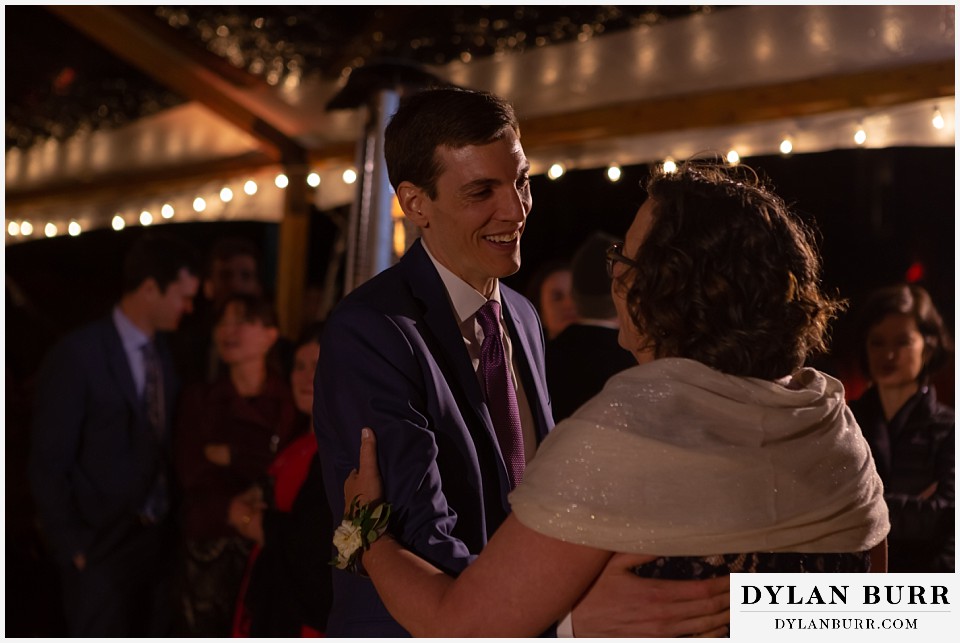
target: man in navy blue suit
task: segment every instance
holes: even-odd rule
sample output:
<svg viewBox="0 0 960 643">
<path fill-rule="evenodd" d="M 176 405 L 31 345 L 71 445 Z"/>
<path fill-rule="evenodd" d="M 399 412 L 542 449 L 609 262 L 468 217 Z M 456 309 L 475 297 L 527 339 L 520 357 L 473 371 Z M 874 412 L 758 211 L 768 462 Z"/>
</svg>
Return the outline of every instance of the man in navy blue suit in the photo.
<svg viewBox="0 0 960 643">
<path fill-rule="evenodd" d="M 327 320 L 315 385 L 315 423 L 327 491 L 334 517 L 343 515 L 343 481 L 357 464 L 361 429 L 367 425 L 377 430 L 379 462 L 386 500 L 392 503 L 391 532 L 410 549 L 448 573 L 458 574 L 474 559 L 510 511 L 507 496 L 553 423 L 545 376 L 543 334 L 534 307 L 522 296 L 498 282 L 520 269 L 520 241 L 531 206 L 528 163 L 519 140 L 519 126 L 511 105 L 490 94 L 452 88 L 422 91 L 405 99 L 386 130 L 385 154 L 389 177 L 405 215 L 422 233 L 398 263 L 348 294 Z M 623 631 L 617 629 L 650 593 L 663 592 L 668 599 L 684 599 L 685 608 L 652 610 L 632 620 L 653 619 L 657 623 L 645 632 L 684 631 L 664 629 L 664 619 L 673 621 L 708 612 L 716 587 L 681 583 L 678 590 L 628 576 L 622 563 L 604 574 L 574 613 L 573 625 L 578 636 L 639 632 L 635 623 Z M 408 634 L 388 614 L 367 577 L 334 569 L 334 601 L 326 632 L 328 636 L 400 636 Z M 497 402 L 485 395 L 482 348 L 497 326 L 506 359 L 514 428 L 512 440 L 504 437 Z M 495 322 L 479 318 L 491 309 Z"/>
<path fill-rule="evenodd" d="M 171 238 L 145 235 L 132 246 L 123 265 L 123 294 L 109 316 L 68 334 L 49 354 L 39 376 L 33 424 L 30 477 L 42 529 L 61 570 L 65 614 L 70 636 L 87 637 L 169 636 L 172 610 L 166 581 L 175 537 L 170 509 L 173 479 L 170 468 L 169 430 L 177 387 L 170 356 L 159 333 L 176 330 L 183 314 L 190 312 L 199 283 L 191 248 Z"/>
</svg>

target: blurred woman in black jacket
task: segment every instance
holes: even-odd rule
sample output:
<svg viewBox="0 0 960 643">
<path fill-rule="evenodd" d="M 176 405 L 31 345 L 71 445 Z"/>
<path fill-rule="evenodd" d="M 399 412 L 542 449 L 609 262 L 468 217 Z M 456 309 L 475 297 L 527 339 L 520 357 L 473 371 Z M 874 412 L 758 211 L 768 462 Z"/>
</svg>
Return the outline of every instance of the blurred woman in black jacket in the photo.
<svg viewBox="0 0 960 643">
<path fill-rule="evenodd" d="M 930 375 L 943 364 L 953 344 L 927 291 L 917 285 L 899 285 L 875 291 L 861 309 L 862 366 L 872 386 L 850 406 L 871 448 L 879 475 L 883 479 L 891 526 L 888 538 L 889 572 L 954 572 L 955 445 L 953 409 L 937 402 L 935 389 L 929 382 Z"/>
<path fill-rule="evenodd" d="M 290 381 L 296 406 L 302 417 L 305 430 L 276 457 L 269 470 L 271 484 L 267 490 L 255 487 L 234 497 L 229 510 L 230 522 L 243 536 L 257 543 L 251 554 L 234 615 L 233 636 L 238 637 L 314 637 L 323 635 L 332 600 L 330 536 L 333 526 L 325 493 L 312 423 L 313 381 L 320 350 L 321 323 L 306 328 L 296 346 Z"/>
</svg>

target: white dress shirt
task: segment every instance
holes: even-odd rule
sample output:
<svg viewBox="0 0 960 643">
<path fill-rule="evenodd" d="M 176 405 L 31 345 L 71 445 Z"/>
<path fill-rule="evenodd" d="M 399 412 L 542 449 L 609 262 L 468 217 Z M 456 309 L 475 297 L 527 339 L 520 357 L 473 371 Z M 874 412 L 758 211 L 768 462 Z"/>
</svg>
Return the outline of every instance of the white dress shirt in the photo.
<svg viewBox="0 0 960 643">
<path fill-rule="evenodd" d="M 479 372 L 480 350 L 484 336 L 476 317 L 476 313 L 489 299 L 437 261 L 424 241 L 423 246 L 428 256 L 437 270 L 445 288 L 468 352 L 478 379 L 482 384 L 482 378 Z M 491 299 L 501 304 L 501 315 L 500 322 L 501 336 L 508 361 L 511 368 L 510 373 L 516 392 L 523 437 L 525 461 L 529 463 L 537 448 L 536 427 L 529 404 L 519 377 L 511 340 L 503 320 L 499 284 L 497 280 Z"/>
</svg>

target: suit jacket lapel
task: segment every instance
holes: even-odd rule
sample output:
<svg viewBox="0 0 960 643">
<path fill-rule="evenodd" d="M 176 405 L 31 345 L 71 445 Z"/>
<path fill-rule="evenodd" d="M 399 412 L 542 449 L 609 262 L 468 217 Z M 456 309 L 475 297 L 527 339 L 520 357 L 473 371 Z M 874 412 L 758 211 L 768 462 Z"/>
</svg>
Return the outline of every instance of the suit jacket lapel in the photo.
<svg viewBox="0 0 960 643">
<path fill-rule="evenodd" d="M 418 239 L 404 256 L 401 262 L 412 293 L 424 306 L 424 320 L 431 333 L 439 343 L 442 354 L 434 354 L 434 358 L 447 366 L 447 371 L 454 374 L 459 388 L 464 391 L 471 408 L 481 421 L 488 438 L 499 451 L 499 445 L 477 376 L 473 369 L 470 357 L 446 294 L 446 290 L 440 277 Z M 501 461 L 502 477 L 506 480 L 506 470 Z"/>
<path fill-rule="evenodd" d="M 501 285 L 501 299 L 503 303 L 504 316 L 514 347 L 514 354 L 518 357 L 517 362 L 532 414 L 537 424 L 537 433 L 540 440 L 545 437 L 552 425 L 552 421 L 548 421 L 545 415 L 546 409 L 545 401 L 549 399 L 547 391 L 544 390 L 545 374 L 540 372 L 541 365 L 531 358 L 535 354 L 532 349 L 530 337 L 526 329 L 520 326 L 515 316 L 517 310 L 515 297 L 520 296 Z"/>
</svg>

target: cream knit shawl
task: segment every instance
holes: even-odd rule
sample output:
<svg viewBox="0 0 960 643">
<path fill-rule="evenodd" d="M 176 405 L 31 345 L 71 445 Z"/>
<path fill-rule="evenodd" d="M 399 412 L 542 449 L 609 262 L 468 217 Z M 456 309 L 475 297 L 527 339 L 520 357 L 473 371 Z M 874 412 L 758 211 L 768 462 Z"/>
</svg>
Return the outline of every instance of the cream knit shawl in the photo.
<svg viewBox="0 0 960 643">
<path fill-rule="evenodd" d="M 889 530 L 887 510 L 870 450 L 845 402 L 841 382 L 808 367 L 777 383 L 723 374 L 693 360 L 670 358 L 635 367 L 613 376 L 602 391 L 551 432 L 526 470 L 524 482 L 509 496 L 514 513 L 523 525 L 549 536 L 610 551 L 676 556 L 771 551 L 822 553 L 865 551 L 880 542 Z"/>
</svg>

